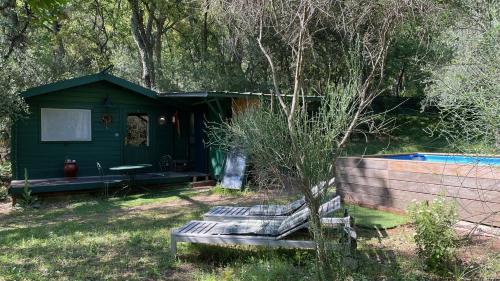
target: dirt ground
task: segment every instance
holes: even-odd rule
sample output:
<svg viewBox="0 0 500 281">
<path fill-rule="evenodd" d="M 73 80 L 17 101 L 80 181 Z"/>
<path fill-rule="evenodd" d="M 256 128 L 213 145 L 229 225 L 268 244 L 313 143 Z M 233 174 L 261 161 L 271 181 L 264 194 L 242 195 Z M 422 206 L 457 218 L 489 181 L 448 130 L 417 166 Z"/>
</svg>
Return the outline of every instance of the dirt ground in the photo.
<svg viewBox="0 0 500 281">
<path fill-rule="evenodd" d="M 142 205 L 123 209 L 123 208 L 113 211 L 127 213 L 138 212 L 146 210 L 163 209 L 168 209 L 178 207 L 197 207 L 196 202 L 200 202 L 206 205 L 212 206 L 221 205 L 243 205 L 266 204 L 269 197 L 278 200 L 288 198 L 293 193 L 282 191 L 262 190 L 264 191 L 252 193 L 244 196 L 238 196 L 211 194 L 198 194 L 191 196 L 189 201 L 185 200 L 178 200 L 156 203 Z M 95 198 L 95 196 L 87 194 L 66 194 L 56 195 L 58 194 L 45 197 L 39 197 L 44 209 L 64 208 L 71 204 L 72 199 L 84 200 L 86 198 Z M 12 201 L 10 198 L 4 201 L 0 201 L 0 222 L 2 222 L 2 218 L 7 218 L 9 214 L 16 210 L 12 205 Z M 194 188 L 192 190 L 204 191 L 208 191 L 212 186 L 203 186 Z M 169 188 L 168 186 L 166 187 L 160 187 L 160 190 Z"/>
<path fill-rule="evenodd" d="M 12 203 L 10 197 L 9 199 L 4 201 L 0 201 L 0 218 L 3 215 L 7 215 L 12 209 Z"/>
</svg>

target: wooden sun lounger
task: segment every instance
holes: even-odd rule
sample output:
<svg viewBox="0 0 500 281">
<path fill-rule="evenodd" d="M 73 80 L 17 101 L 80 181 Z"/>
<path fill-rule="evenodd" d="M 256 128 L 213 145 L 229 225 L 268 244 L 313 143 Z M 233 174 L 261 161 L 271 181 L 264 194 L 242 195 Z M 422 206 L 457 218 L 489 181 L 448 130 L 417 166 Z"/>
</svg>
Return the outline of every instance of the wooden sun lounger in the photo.
<svg viewBox="0 0 500 281">
<path fill-rule="evenodd" d="M 249 214 L 251 207 L 242 207 L 220 206 L 216 206 L 203 215 L 205 221 L 222 221 L 245 220 L 283 220 L 289 216 L 254 216 Z"/>
<path fill-rule="evenodd" d="M 223 221 L 246 220 L 277 220 L 281 221 L 289 217 L 285 215 L 274 216 L 276 215 L 250 215 L 250 209 L 253 207 L 216 206 L 211 209 L 203 215 L 205 221 Z M 336 178 L 331 178 L 326 187 L 321 187 L 327 189 L 334 184 Z M 300 209 L 304 207 L 300 207 Z"/>
<path fill-rule="evenodd" d="M 172 231 L 171 236 L 171 251 L 176 256 L 177 246 L 177 242 L 184 242 L 201 244 L 222 245 L 250 245 L 263 246 L 275 248 L 288 248 L 311 249 L 315 249 L 315 242 L 310 240 L 297 240 L 283 239 L 287 236 L 301 229 L 308 227 L 308 223 L 302 224 L 278 236 L 242 235 L 237 235 L 217 234 L 214 230 L 216 226 L 223 222 L 211 221 L 191 221 L 183 226 Z M 343 225 L 343 229 L 346 233 L 348 238 L 347 243 L 354 246 L 357 238 L 356 233 L 350 223 L 352 219 L 348 216 L 343 218 L 322 218 L 322 224 L 327 227 Z"/>
<path fill-rule="evenodd" d="M 249 214 L 251 207 L 240 207 L 220 206 L 216 206 L 203 215 L 204 221 L 224 221 L 247 220 L 270 220 L 281 221 L 287 218 L 289 216 L 257 216 Z M 342 199 L 337 195 L 339 201 Z"/>
</svg>

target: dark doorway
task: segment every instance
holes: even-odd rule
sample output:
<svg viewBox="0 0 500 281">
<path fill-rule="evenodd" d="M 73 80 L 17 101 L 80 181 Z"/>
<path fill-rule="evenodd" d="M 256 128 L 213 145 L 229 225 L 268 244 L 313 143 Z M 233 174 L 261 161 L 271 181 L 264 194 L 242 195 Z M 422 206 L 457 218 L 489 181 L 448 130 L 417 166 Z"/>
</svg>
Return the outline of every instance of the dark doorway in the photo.
<svg viewBox="0 0 500 281">
<path fill-rule="evenodd" d="M 125 164 L 132 164 L 147 163 L 149 162 L 150 142 L 150 119 L 147 113 L 128 113 L 126 121 L 126 132 L 124 140 L 124 160 Z"/>
</svg>

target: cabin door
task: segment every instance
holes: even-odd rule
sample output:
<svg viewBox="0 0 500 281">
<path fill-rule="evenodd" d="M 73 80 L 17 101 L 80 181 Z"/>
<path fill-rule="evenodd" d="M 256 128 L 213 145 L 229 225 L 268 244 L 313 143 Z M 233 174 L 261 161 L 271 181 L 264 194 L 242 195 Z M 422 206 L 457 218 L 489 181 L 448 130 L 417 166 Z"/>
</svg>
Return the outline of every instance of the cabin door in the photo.
<svg viewBox="0 0 500 281">
<path fill-rule="evenodd" d="M 193 120 L 190 122 L 192 127 L 192 132 L 189 134 L 193 136 L 194 140 L 192 140 L 190 136 L 191 157 L 194 162 L 194 167 L 195 171 L 204 173 L 208 173 L 208 153 L 205 144 L 206 139 L 206 135 L 205 131 L 206 129 L 206 125 L 205 121 L 206 119 L 204 110 L 196 110 L 192 115 Z"/>
<path fill-rule="evenodd" d="M 152 143 L 151 128 L 151 116 L 144 112 L 129 112 L 125 114 L 124 131 L 125 129 L 124 138 L 124 164 L 152 164 L 150 159 Z"/>
</svg>

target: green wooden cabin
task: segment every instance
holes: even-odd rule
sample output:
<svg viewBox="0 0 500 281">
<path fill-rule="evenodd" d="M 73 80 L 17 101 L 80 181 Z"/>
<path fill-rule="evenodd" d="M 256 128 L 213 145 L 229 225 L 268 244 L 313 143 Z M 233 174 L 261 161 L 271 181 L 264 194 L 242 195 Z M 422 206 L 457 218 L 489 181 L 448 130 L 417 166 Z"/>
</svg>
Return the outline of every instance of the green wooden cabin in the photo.
<svg viewBox="0 0 500 281">
<path fill-rule="evenodd" d="M 16 122 L 12 129 L 11 154 L 13 179 L 10 191 L 12 195 L 22 191 L 22 183 L 25 168 L 28 173 L 33 192 L 47 192 L 98 188 L 100 183 L 95 162 L 100 162 L 108 175 L 113 173 L 107 168 L 119 165 L 145 163 L 153 165 L 143 172 L 153 174 L 160 170 L 159 163 L 161 157 L 169 154 L 174 161 L 190 163 L 187 172 L 214 177 L 219 173 L 222 167 L 223 155 L 215 149 L 205 146 L 206 136 L 206 121 L 215 121 L 230 117 L 235 105 L 257 99 L 260 94 L 244 93 L 208 92 L 159 93 L 104 72 L 101 73 L 69 79 L 29 89 L 21 93 L 30 108 L 29 116 Z M 66 159 L 76 160 L 78 172 L 76 179 L 64 178 L 64 163 Z M 153 181 L 160 182 L 187 181 L 194 174 L 179 173 L 168 177 L 153 177 Z M 77 179 L 88 179 L 81 182 Z"/>
</svg>

